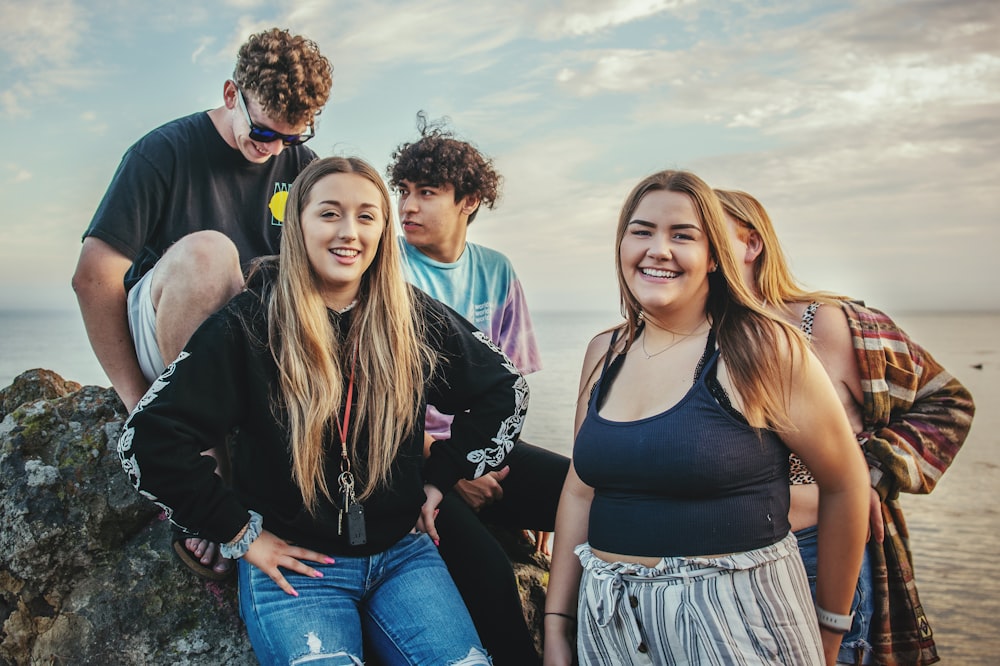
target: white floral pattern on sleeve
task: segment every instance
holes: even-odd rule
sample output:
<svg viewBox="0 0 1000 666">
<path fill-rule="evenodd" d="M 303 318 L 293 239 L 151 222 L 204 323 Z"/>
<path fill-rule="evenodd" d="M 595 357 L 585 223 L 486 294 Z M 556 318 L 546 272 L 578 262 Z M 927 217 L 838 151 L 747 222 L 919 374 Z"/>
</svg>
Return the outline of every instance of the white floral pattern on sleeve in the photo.
<svg viewBox="0 0 1000 666">
<path fill-rule="evenodd" d="M 501 422 L 497 432 L 491 440 L 496 446 L 473 450 L 467 454 L 467 458 L 470 462 L 475 463 L 477 467 L 473 478 L 480 478 L 487 470 L 487 464 L 491 470 L 498 468 L 514 446 L 515 441 L 523 426 L 528 404 L 528 388 L 527 383 L 523 376 L 519 377 L 514 386 L 515 392 L 515 401 L 513 414 Z M 513 374 L 520 375 L 518 370 L 502 350 L 486 335 L 480 331 L 474 331 L 473 336 L 503 358 L 503 367 Z"/>
<path fill-rule="evenodd" d="M 191 356 L 188 352 L 182 351 L 174 362 L 169 365 L 153 383 L 138 403 L 126 421 L 121 435 L 117 445 L 117 450 L 123 469 L 128 476 L 134 488 L 142 495 L 164 509 L 168 518 L 172 515 L 172 509 L 157 501 L 158 498 L 141 487 L 142 476 L 141 471 L 132 450 L 132 446 L 134 435 L 134 428 L 130 425 L 135 414 L 141 411 L 156 399 L 159 393 L 169 382 L 167 381 L 175 372 L 177 364 Z"/>
</svg>

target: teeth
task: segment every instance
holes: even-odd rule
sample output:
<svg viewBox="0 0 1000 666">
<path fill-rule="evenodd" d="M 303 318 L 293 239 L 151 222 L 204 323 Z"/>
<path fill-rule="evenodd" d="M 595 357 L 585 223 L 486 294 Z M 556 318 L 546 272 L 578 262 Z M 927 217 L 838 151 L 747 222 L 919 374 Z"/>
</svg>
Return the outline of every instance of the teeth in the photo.
<svg viewBox="0 0 1000 666">
<path fill-rule="evenodd" d="M 354 257 L 358 255 L 360 251 L 351 249 L 343 248 L 336 248 L 330 251 L 339 256 L 350 257 Z"/>
<path fill-rule="evenodd" d="M 663 278 L 673 278 L 678 276 L 679 274 L 675 272 L 651 268 L 644 268 L 640 270 L 644 274 L 652 277 Z"/>
</svg>

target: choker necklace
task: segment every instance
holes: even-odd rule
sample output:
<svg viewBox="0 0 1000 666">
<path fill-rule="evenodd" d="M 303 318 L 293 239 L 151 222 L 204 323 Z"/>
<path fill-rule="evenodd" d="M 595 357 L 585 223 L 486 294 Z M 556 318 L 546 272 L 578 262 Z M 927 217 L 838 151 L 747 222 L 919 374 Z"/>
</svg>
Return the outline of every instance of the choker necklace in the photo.
<svg viewBox="0 0 1000 666">
<path fill-rule="evenodd" d="M 345 307 L 341 309 L 337 309 L 333 310 L 338 314 L 343 314 L 349 311 L 355 307 L 358 303 L 358 299 L 356 297 L 352 302 Z"/>
<path fill-rule="evenodd" d="M 640 339 L 641 346 L 641 350 L 647 360 L 651 359 L 664 353 L 686 339 L 698 334 L 701 324 L 700 322 L 695 330 L 687 334 L 673 334 L 679 338 L 675 340 L 662 349 L 653 353 L 649 353 L 646 348 L 645 342 L 646 336 L 646 331 L 644 330 Z"/>
</svg>

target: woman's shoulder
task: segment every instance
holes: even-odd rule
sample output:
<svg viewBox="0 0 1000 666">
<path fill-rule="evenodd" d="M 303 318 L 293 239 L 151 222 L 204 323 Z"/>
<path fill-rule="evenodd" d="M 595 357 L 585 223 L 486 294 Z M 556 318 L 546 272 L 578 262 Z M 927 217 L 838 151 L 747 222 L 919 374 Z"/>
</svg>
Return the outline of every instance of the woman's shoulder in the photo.
<svg viewBox="0 0 1000 666">
<path fill-rule="evenodd" d="M 814 314 L 812 328 L 812 339 L 814 347 L 820 355 L 833 354 L 850 358 L 854 358 L 853 339 L 847 317 L 843 309 L 836 305 L 828 305 L 817 309 Z"/>
<path fill-rule="evenodd" d="M 616 353 L 622 353 L 624 346 L 625 327 L 624 324 L 603 331 L 594 336 L 589 343 L 584 356 L 583 369 L 581 380 L 584 383 L 591 383 L 595 382 L 606 355 L 612 350 L 612 344 Z"/>
<path fill-rule="evenodd" d="M 602 331 L 596 334 L 591 340 L 588 345 L 585 357 L 589 358 L 595 355 L 602 355 L 608 352 L 613 344 L 616 350 L 620 352 L 624 346 L 625 328 L 624 323 Z"/>
</svg>

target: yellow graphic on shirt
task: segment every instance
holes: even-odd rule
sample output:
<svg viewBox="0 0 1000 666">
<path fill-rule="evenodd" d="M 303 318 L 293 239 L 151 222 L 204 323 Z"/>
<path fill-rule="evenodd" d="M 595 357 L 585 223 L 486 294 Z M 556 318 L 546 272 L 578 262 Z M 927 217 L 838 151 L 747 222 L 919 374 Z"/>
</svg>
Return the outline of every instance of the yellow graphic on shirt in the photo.
<svg viewBox="0 0 1000 666">
<path fill-rule="evenodd" d="M 281 226 L 284 220 L 286 206 L 288 195 L 288 189 L 282 189 L 274 192 L 269 202 L 268 207 L 272 215 L 272 225 Z"/>
</svg>

